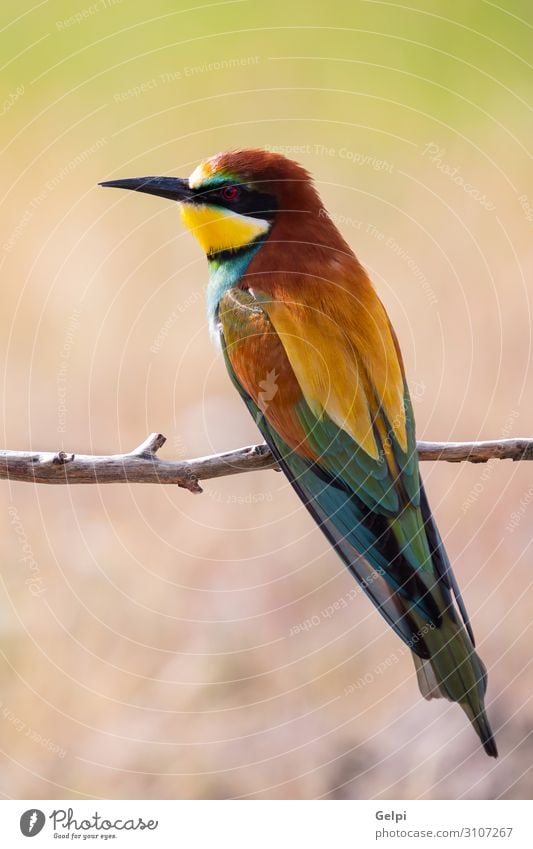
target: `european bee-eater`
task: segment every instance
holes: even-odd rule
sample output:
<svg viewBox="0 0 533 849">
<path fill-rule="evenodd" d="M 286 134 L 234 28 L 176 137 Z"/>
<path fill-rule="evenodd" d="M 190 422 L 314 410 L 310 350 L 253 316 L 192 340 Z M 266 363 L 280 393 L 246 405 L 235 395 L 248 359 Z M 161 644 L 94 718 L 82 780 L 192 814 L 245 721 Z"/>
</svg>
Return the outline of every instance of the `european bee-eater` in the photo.
<svg viewBox="0 0 533 849">
<path fill-rule="evenodd" d="M 254 149 L 220 153 L 201 163 L 188 179 L 172 177 L 144 177 L 109 181 L 100 185 L 130 189 L 178 201 L 183 222 L 191 230 L 207 255 L 209 274 L 207 297 L 210 328 L 223 352 L 229 375 L 293 488 L 346 566 L 395 632 L 411 648 L 420 689 L 425 698 L 443 697 L 461 704 L 490 757 L 498 754 L 484 706 L 487 672 L 474 647 L 474 637 L 453 572 L 420 480 L 413 413 L 398 342 L 385 310 L 367 274 L 325 210 L 306 169 L 280 154 Z"/>
</svg>

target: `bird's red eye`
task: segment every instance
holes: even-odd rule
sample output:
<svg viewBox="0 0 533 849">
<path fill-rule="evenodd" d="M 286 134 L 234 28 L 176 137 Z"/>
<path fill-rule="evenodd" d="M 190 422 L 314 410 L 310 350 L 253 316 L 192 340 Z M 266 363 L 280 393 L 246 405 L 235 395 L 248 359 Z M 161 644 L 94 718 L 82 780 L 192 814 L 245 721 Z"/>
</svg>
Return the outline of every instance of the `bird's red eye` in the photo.
<svg viewBox="0 0 533 849">
<path fill-rule="evenodd" d="M 228 201 L 232 201 L 236 200 L 239 194 L 239 189 L 235 186 L 227 186 L 222 189 L 222 196 L 224 200 Z"/>
</svg>

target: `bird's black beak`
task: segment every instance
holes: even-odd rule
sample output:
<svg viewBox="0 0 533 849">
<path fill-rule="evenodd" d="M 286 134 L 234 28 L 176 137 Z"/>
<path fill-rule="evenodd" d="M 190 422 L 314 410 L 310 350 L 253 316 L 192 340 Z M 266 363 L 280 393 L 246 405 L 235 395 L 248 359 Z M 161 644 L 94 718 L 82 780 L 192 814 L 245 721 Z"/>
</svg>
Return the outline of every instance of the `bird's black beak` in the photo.
<svg viewBox="0 0 533 849">
<path fill-rule="evenodd" d="M 99 183 L 100 186 L 127 189 L 150 194 L 176 201 L 185 201 L 192 198 L 192 193 L 187 179 L 172 177 L 148 176 L 146 177 L 128 178 L 103 182 Z"/>
</svg>

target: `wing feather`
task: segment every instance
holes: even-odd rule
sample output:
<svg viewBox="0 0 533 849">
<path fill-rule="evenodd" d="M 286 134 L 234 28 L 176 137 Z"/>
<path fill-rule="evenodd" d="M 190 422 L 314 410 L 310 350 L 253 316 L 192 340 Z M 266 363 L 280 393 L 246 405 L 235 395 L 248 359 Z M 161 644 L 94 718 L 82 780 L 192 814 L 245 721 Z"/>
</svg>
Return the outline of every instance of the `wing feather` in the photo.
<svg viewBox="0 0 533 849">
<path fill-rule="evenodd" d="M 282 339 L 271 323 L 263 302 L 250 292 L 232 290 L 221 301 L 219 313 L 228 368 L 236 385 L 250 408 L 268 443 L 283 460 L 283 468 L 304 503 L 366 592 L 371 585 L 378 594 L 374 600 L 385 617 L 406 640 L 411 607 L 416 608 L 423 619 L 436 625 L 450 598 L 448 584 L 441 584 L 433 568 L 430 550 L 419 506 L 413 503 L 419 496 L 418 476 L 410 472 L 417 484 L 417 491 L 413 492 L 412 480 L 407 486 L 401 476 L 402 448 L 394 441 L 396 474 L 392 474 L 378 431 L 374 429 L 378 454 L 375 459 L 324 411 L 318 416 L 311 408 L 294 372 Z M 276 389 L 265 406 L 260 395 L 265 373 L 274 367 L 277 378 Z M 407 451 L 414 442 L 414 436 L 406 439 Z M 413 496 L 411 501 L 405 494 L 407 487 Z M 418 651 L 423 652 L 423 643 L 419 640 Z"/>
</svg>

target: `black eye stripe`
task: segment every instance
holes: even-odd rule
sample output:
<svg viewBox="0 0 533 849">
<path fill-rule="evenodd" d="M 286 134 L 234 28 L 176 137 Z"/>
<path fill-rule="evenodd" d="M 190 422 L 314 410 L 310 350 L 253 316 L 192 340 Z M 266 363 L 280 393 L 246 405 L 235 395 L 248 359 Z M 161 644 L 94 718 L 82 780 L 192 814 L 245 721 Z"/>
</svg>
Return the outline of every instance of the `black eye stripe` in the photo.
<svg viewBox="0 0 533 849">
<path fill-rule="evenodd" d="M 277 202 L 275 196 L 236 184 L 240 194 L 234 199 L 225 199 L 222 193 L 224 189 L 235 184 L 228 184 L 213 189 L 199 189 L 194 194 L 194 202 L 218 206 L 248 216 L 273 220 L 277 207 Z"/>
</svg>

